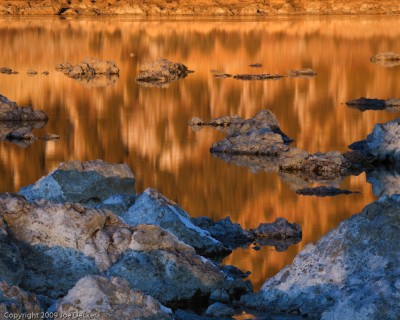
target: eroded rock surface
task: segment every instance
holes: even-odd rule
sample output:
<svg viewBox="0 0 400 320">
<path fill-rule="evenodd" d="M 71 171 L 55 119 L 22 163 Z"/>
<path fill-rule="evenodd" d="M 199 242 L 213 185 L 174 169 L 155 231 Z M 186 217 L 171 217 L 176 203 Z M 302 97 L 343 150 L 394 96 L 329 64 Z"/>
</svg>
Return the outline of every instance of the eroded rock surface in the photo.
<svg viewBox="0 0 400 320">
<path fill-rule="evenodd" d="M 23 290 L 16 286 L 11 286 L 4 282 L 0 282 L 0 314 L 3 319 L 11 318 L 14 314 L 18 316 L 22 316 L 24 314 L 40 314 L 42 311 L 38 300 L 35 294 L 29 293 Z"/>
<path fill-rule="evenodd" d="M 181 79 L 185 78 L 189 73 L 193 72 L 188 69 L 184 64 L 172 62 L 166 59 L 161 58 L 156 61 L 149 63 L 143 64 L 140 68 L 138 76 L 136 78 L 136 82 L 141 85 L 146 86 L 163 87 L 167 87 L 170 82 Z"/>
<path fill-rule="evenodd" d="M 388 67 L 394 67 L 400 65 L 400 54 L 399 54 L 392 52 L 382 52 L 384 53 L 379 53 L 375 55 L 370 58 L 370 61 L 381 66 Z"/>
<path fill-rule="evenodd" d="M 78 65 L 73 65 L 69 63 L 61 63 L 56 66 L 56 71 L 62 71 L 66 75 L 89 87 L 106 86 L 114 84 L 118 80 L 119 76 L 119 69 L 113 61 L 107 61 L 95 58 L 89 58 L 91 57 L 83 59 Z"/>
<path fill-rule="evenodd" d="M 248 287 L 243 282 L 231 281 L 210 261 L 197 255 L 194 249 L 180 241 L 168 231 L 151 225 L 128 226 L 109 211 L 87 208 L 75 203 L 56 204 L 41 200 L 30 203 L 21 196 L 14 194 L 2 194 L 0 198 L 0 215 L 12 233 L 24 259 L 25 272 L 20 287 L 54 299 L 65 295 L 79 279 L 87 275 L 105 274 L 110 277 L 119 276 L 126 279 L 132 287 L 156 298 L 165 304 L 174 305 L 182 304 L 195 297 L 206 297 L 218 288 L 224 288 L 231 294 L 248 291 Z"/>
<path fill-rule="evenodd" d="M 50 308 L 50 312 L 56 312 L 60 314 L 71 314 L 82 313 L 94 315 L 96 319 L 112 320 L 127 319 L 135 319 L 162 320 L 173 319 L 171 310 L 163 306 L 154 298 L 139 291 L 131 289 L 129 283 L 124 279 L 117 277 L 113 277 L 109 279 L 99 276 L 86 276 L 78 281 L 76 285 L 69 291 L 67 295 L 58 301 L 55 305 Z"/>
<path fill-rule="evenodd" d="M 384 110 L 389 111 L 396 112 L 400 111 L 400 99 L 393 98 L 391 99 L 386 100 L 380 99 L 373 99 L 361 97 L 361 98 L 353 100 L 346 102 L 346 105 L 353 108 L 357 109 L 361 111 L 372 110 Z"/>
<path fill-rule="evenodd" d="M 135 179 L 133 174 L 129 167 L 125 164 L 110 164 L 100 160 L 94 160 L 83 163 L 79 161 L 73 161 L 62 163 L 53 171 L 33 184 L 23 188 L 18 192 L 30 201 L 37 199 L 45 199 L 49 201 L 60 203 L 69 202 L 80 203 L 85 205 L 94 207 L 99 206 L 121 211 L 129 206 L 129 198 L 135 196 Z"/>
<path fill-rule="evenodd" d="M 188 214 L 175 203 L 168 199 L 156 190 L 148 188 L 136 198 L 134 205 L 130 207 L 128 211 L 121 216 L 129 225 L 148 224 L 153 225 L 157 225 L 173 233 L 178 239 L 191 246 L 195 249 L 197 253 L 207 256 L 220 256 L 229 254 L 231 250 L 223 245 L 221 242 L 213 238 L 208 231 L 202 229 L 193 224 Z"/>
<path fill-rule="evenodd" d="M 265 282 L 259 294 L 243 297 L 241 301 L 249 306 L 270 310 L 290 312 L 296 310 L 312 319 L 336 319 L 341 318 L 352 319 L 396 319 L 400 313 L 399 296 L 400 255 L 397 245 L 400 240 L 400 234 L 398 230 L 400 226 L 400 199 L 398 195 L 390 197 L 384 197 L 364 208 L 362 212 L 344 221 L 336 228 L 324 236 L 315 244 L 307 245 L 296 257 L 291 265 L 286 267 L 275 276 Z"/>
<path fill-rule="evenodd" d="M 39 110 L 34 110 L 29 106 L 25 107 L 21 107 L 17 105 L 18 104 L 9 100 L 4 96 L 0 95 L 0 122 L 7 121 L 16 121 L 20 122 L 37 121 L 46 122 L 48 119 L 47 115 L 43 111 Z"/>
</svg>

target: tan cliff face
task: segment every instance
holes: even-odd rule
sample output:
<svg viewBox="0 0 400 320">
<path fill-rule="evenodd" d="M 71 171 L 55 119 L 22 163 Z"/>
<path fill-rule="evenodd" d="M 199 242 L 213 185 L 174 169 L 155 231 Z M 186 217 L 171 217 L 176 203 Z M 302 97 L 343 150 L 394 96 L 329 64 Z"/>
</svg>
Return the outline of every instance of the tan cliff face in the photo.
<svg viewBox="0 0 400 320">
<path fill-rule="evenodd" d="M 25 0 L 3 0 L 0 5 L 0 14 L 9 15 L 62 15 L 66 16 L 77 15 L 132 15 L 145 16 L 149 15 L 160 16 L 190 15 L 217 16 L 254 16 L 300 14 L 389 14 L 400 13 L 400 3 L 396 0 L 297 0 L 271 0 L 267 1 L 257 0 L 234 1 L 230 0 L 217 1 L 209 0 L 153 0 L 149 1 L 129 0 L 39 0 L 32 1 Z"/>
</svg>

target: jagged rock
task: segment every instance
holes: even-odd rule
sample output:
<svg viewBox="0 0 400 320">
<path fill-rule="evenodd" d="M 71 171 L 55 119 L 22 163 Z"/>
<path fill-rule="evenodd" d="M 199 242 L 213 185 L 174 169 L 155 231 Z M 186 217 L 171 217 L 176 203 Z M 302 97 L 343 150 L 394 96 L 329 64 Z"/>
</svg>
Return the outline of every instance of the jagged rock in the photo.
<svg viewBox="0 0 400 320">
<path fill-rule="evenodd" d="M 288 72 L 288 76 L 291 77 L 296 77 L 307 78 L 316 76 L 317 74 L 315 70 L 308 68 L 307 69 L 297 70 L 291 70 Z"/>
<path fill-rule="evenodd" d="M 346 105 L 353 108 L 357 109 L 361 111 L 372 110 L 385 110 L 389 111 L 398 112 L 400 109 L 400 99 L 392 98 L 387 100 L 379 99 L 373 99 L 361 97 L 361 98 L 353 100 L 346 102 Z"/>
<path fill-rule="evenodd" d="M 232 317 L 235 313 L 234 309 L 222 303 L 218 302 L 216 302 L 208 307 L 205 313 L 207 316 L 214 317 Z"/>
<path fill-rule="evenodd" d="M 137 290 L 132 290 L 128 282 L 124 279 L 116 277 L 109 279 L 99 276 L 86 276 L 78 281 L 76 285 L 70 290 L 66 296 L 56 302 L 56 304 L 49 309 L 49 312 L 55 312 L 59 314 L 66 314 L 83 313 L 89 315 L 95 315 L 96 319 L 112 320 L 123 319 L 138 319 L 159 320 L 173 319 L 171 310 L 161 305 L 156 299 Z M 62 317 L 54 317 L 57 319 Z"/>
<path fill-rule="evenodd" d="M 218 240 L 225 246 L 234 249 L 241 246 L 246 246 L 254 240 L 254 236 L 248 231 L 243 229 L 238 223 L 232 223 L 229 217 L 227 217 L 217 222 L 214 221 L 207 217 L 200 217 L 196 218 L 191 218 L 192 223 L 201 229 L 206 230 L 210 233 L 212 237 Z"/>
<path fill-rule="evenodd" d="M 195 249 L 197 253 L 207 256 L 228 255 L 231 251 L 220 242 L 213 238 L 208 231 L 202 229 L 193 224 L 188 214 L 175 203 L 168 199 L 156 190 L 149 188 L 137 197 L 133 206 L 131 206 L 127 212 L 121 215 L 125 222 L 131 225 L 146 224 L 157 225 L 173 233 L 178 239 L 191 246 Z"/>
<path fill-rule="evenodd" d="M 141 85 L 147 84 L 151 86 L 167 86 L 172 81 L 185 78 L 189 73 L 193 72 L 188 69 L 185 65 L 178 63 L 171 62 L 166 59 L 161 58 L 156 61 L 142 65 L 139 71 L 139 74 L 136 78 L 136 82 Z"/>
<path fill-rule="evenodd" d="M 275 239 L 300 238 L 302 237 L 302 231 L 301 226 L 295 223 L 290 223 L 284 218 L 278 218 L 272 223 L 262 223 L 255 229 L 251 229 L 251 233 L 252 232 L 256 238 Z"/>
<path fill-rule="evenodd" d="M 286 76 L 279 74 L 237 74 L 232 77 L 239 80 L 277 80 L 282 78 Z"/>
<path fill-rule="evenodd" d="M 0 215 L 7 224 L 15 239 L 25 263 L 25 272 L 21 287 L 54 299 L 63 296 L 83 276 L 103 273 L 109 276 L 120 276 L 128 281 L 132 287 L 156 298 L 164 304 L 175 305 L 183 304 L 195 297 L 208 297 L 215 289 L 224 288 L 229 294 L 248 293 L 250 289 L 246 283 L 230 280 L 210 261 L 197 255 L 193 248 L 181 242 L 169 232 L 156 226 L 142 225 L 133 227 L 127 225 L 109 211 L 87 208 L 75 203 L 56 204 L 40 200 L 30 203 L 21 196 L 13 194 L 2 194 L 0 198 Z"/>
<path fill-rule="evenodd" d="M 381 66 L 388 67 L 394 67 L 400 65 L 400 55 L 392 52 L 385 52 L 383 53 L 379 53 L 375 55 L 370 58 L 370 61 Z"/>
<path fill-rule="evenodd" d="M 391 121 L 384 124 L 376 124 L 371 134 L 369 134 L 365 140 L 354 143 L 348 147 L 357 151 L 377 162 L 391 162 L 396 163 L 400 157 L 400 118 L 395 120 Z"/>
<path fill-rule="evenodd" d="M 117 205 L 118 201 L 122 207 L 127 209 L 129 203 L 129 197 L 135 196 L 135 182 L 134 175 L 126 164 L 110 164 L 100 160 L 96 160 L 83 163 L 79 161 L 73 161 L 62 163 L 53 171 L 33 184 L 23 188 L 18 192 L 30 201 L 37 199 L 44 199 L 58 203 L 71 202 L 80 203 L 85 205 L 94 207 L 98 206 L 107 208 L 107 204 L 112 204 Z M 127 200 L 126 204 L 124 200 Z"/>
<path fill-rule="evenodd" d="M 38 300 L 35 294 L 25 292 L 16 286 L 11 286 L 4 282 L 0 282 L 0 314 L 3 319 L 17 319 L 18 316 L 22 317 L 23 314 L 28 315 L 40 315 L 42 311 Z M 33 317 L 30 319 L 34 319 Z"/>
<path fill-rule="evenodd" d="M 399 297 L 400 253 L 397 247 L 400 240 L 400 197 L 396 195 L 390 198 L 386 196 L 364 208 L 362 212 L 344 221 L 337 227 L 321 238 L 315 245 L 309 244 L 298 254 L 291 265 L 286 267 L 275 276 L 265 282 L 259 294 L 242 297 L 241 302 L 248 306 L 268 310 L 290 312 L 297 309 L 303 315 L 307 314 L 309 319 L 337 319 L 341 318 L 352 319 L 396 319 L 400 313 Z"/>
<path fill-rule="evenodd" d="M 69 63 L 61 63 L 56 66 L 56 71 L 62 71 L 66 75 L 89 87 L 106 86 L 114 84 L 118 80 L 119 76 L 119 69 L 113 61 L 107 61 L 99 59 L 93 58 L 86 58 L 79 63 L 80 64 L 74 66 Z"/>
<path fill-rule="evenodd" d="M 48 121 L 47 115 L 43 111 L 39 110 L 33 110 L 31 106 L 25 107 L 19 107 L 16 103 L 9 100 L 4 96 L 0 95 L 0 121 L 22 121 L 26 122 L 31 121 Z"/>
<path fill-rule="evenodd" d="M 359 193 L 361 192 L 356 192 L 348 190 L 344 190 L 333 187 L 319 186 L 318 187 L 310 188 L 305 188 L 296 190 L 296 193 L 301 195 L 316 196 L 320 197 L 333 196 L 344 194 L 346 195 L 350 194 Z"/>
</svg>

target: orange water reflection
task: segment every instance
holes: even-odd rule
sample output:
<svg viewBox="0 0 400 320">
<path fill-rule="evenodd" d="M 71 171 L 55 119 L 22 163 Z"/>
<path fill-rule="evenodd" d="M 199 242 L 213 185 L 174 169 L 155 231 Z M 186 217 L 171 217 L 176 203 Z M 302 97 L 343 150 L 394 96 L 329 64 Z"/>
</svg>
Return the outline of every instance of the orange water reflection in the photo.
<svg viewBox="0 0 400 320">
<path fill-rule="evenodd" d="M 222 134 L 211 129 L 194 132 L 185 125 L 193 115 L 207 119 L 233 113 L 248 118 L 265 107 L 275 112 L 284 131 L 297 141 L 293 144 L 310 152 L 336 150 L 344 151 L 349 143 L 364 138 L 377 122 L 385 122 L 400 115 L 382 112 L 361 112 L 347 108 L 341 103 L 362 96 L 384 98 L 396 97 L 400 68 L 383 68 L 369 63 L 369 57 L 380 51 L 400 51 L 400 22 L 397 17 L 380 17 L 334 17 L 286 18 L 259 20 L 151 20 L 107 19 L 61 20 L 49 18 L 14 19 L 0 18 L 0 67 L 7 66 L 21 72 L 17 75 L 0 75 L 0 93 L 21 104 L 30 104 L 47 112 L 51 120 L 44 129 L 36 130 L 36 134 L 55 133 L 61 136 L 61 140 L 48 142 L 38 141 L 25 150 L 6 142 L 0 143 L 0 192 L 13 191 L 33 182 L 53 169 L 60 162 L 74 159 L 85 160 L 101 158 L 107 161 L 128 163 L 136 175 L 138 192 L 149 186 L 157 188 L 168 197 L 177 202 L 193 216 L 207 215 L 217 220 L 228 215 L 248 229 L 255 227 L 261 222 L 271 221 L 280 216 L 303 225 L 303 242 L 280 254 L 268 246 L 259 251 L 239 250 L 225 260 L 253 273 L 251 277 L 256 287 L 291 261 L 306 243 L 315 241 L 345 218 L 358 211 L 374 199 L 370 185 L 366 183 L 364 175 L 344 179 L 342 187 L 362 191 L 361 195 L 320 198 L 299 196 L 274 173 L 252 173 L 248 170 L 212 157 L 207 151 L 213 142 L 222 138 Z M 56 64 L 65 61 L 76 63 L 88 56 L 114 60 L 121 70 L 120 78 L 114 86 L 103 88 L 87 88 L 53 69 Z M 197 72 L 165 89 L 138 87 L 134 80 L 140 64 L 160 57 L 184 63 Z M 214 79 L 209 72 L 210 68 L 231 73 L 269 72 L 279 73 L 309 66 L 319 72 L 315 79 L 285 79 L 277 81 L 245 82 L 232 79 Z M 27 69 L 50 70 L 50 75 L 26 76 Z M 247 66 L 252 63 L 263 63 L 263 68 L 254 70 Z"/>
</svg>

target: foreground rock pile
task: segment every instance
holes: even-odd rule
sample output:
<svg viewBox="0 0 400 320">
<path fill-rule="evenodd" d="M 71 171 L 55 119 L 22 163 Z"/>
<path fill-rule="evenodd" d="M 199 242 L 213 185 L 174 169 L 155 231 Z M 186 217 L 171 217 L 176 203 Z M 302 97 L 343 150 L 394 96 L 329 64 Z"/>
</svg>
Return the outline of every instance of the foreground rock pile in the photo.
<svg viewBox="0 0 400 320">
<path fill-rule="evenodd" d="M 152 188 L 139 195 L 135 194 L 135 177 L 126 165 L 109 164 L 99 160 L 83 163 L 76 161 L 60 164 L 58 168 L 32 185 L 22 188 L 18 194 L 6 193 L 0 196 L 0 308 L 5 312 L 25 312 L 29 310 L 56 312 L 66 314 L 80 311 L 95 315 L 100 319 L 140 318 L 153 319 L 174 319 L 173 311 L 180 307 L 201 309 L 209 315 L 231 315 L 233 306 L 242 295 L 252 291 L 251 283 L 242 279 L 248 275 L 232 266 L 220 266 L 198 254 L 214 257 L 227 254 L 234 248 L 265 238 L 281 241 L 301 236 L 301 227 L 284 220 L 265 225 L 254 231 L 248 231 L 226 219 L 216 222 L 202 218 L 193 219 L 177 205 Z M 176 314 L 186 314 L 182 309 Z"/>
</svg>

